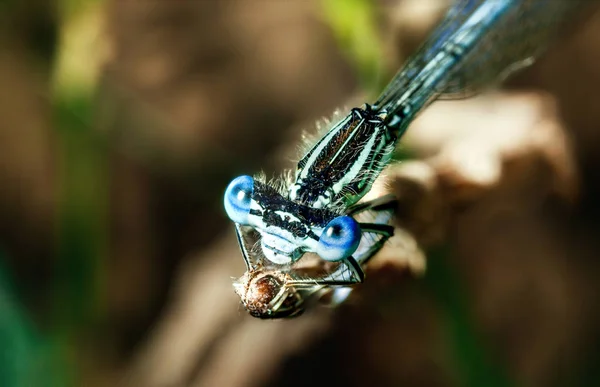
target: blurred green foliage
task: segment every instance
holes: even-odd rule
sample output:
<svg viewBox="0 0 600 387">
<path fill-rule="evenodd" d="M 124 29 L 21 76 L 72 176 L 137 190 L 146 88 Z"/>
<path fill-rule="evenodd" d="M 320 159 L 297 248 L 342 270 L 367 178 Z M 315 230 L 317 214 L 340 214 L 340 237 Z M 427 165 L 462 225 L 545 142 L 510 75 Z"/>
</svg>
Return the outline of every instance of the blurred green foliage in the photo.
<svg viewBox="0 0 600 387">
<path fill-rule="evenodd" d="M 102 317 L 103 273 L 103 261 L 107 254 L 108 168 L 107 148 L 93 130 L 95 79 L 98 67 L 97 58 L 88 51 L 98 52 L 88 42 L 98 38 L 99 0 L 63 0 L 54 4 L 57 14 L 55 18 L 49 16 L 43 19 L 41 25 L 46 27 L 31 36 L 24 42 L 41 57 L 39 61 L 49 63 L 52 68 L 50 102 L 53 109 L 52 125 L 57 139 L 57 154 L 59 158 L 58 206 L 57 210 L 58 222 L 53 280 L 53 288 L 50 295 L 52 319 L 42 332 L 22 306 L 8 269 L 1 265 L 6 260 L 0 256 L 0 352 L 0 386 L 15 387 L 45 387 L 78 385 L 76 344 L 83 331 L 99 323 Z M 11 20 L 11 12 L 19 12 L 22 19 L 29 9 L 5 0 L 0 2 L 1 17 Z M 37 8 L 32 6 L 32 18 L 38 18 Z M 36 19 L 30 24 L 39 25 Z"/>
<path fill-rule="evenodd" d="M 381 90 L 383 79 L 388 79 L 384 75 L 384 64 L 382 60 L 385 57 L 377 25 L 377 8 L 374 1 L 366 0 L 321 0 L 323 17 L 326 23 L 330 26 L 339 45 L 353 63 L 363 90 L 367 91 L 374 98 Z"/>
<path fill-rule="evenodd" d="M 101 14 L 98 0 L 63 0 L 59 5 L 59 41 L 54 63 L 52 82 L 53 125 L 58 139 L 59 175 L 57 244 L 53 296 L 53 334 L 59 342 L 61 352 L 69 363 L 77 364 L 77 353 L 72 350 L 85 332 L 90 331 L 102 323 L 104 307 L 105 278 L 104 271 L 105 260 L 108 254 L 109 162 L 108 147 L 95 126 L 95 101 L 96 83 L 100 65 L 98 44 L 101 44 L 100 23 Z M 77 380 L 78 376 L 71 370 L 72 377 Z"/>
<path fill-rule="evenodd" d="M 45 387 L 64 386 L 68 385 L 67 380 L 66 368 L 61 355 L 61 346 L 52 339 L 52 335 L 45 335 L 36 328 L 27 312 L 21 307 L 21 303 L 10 274 L 5 265 L 6 260 L 4 254 L 0 251 L 0 386 L 13 387 L 34 387 L 41 386 Z"/>
<path fill-rule="evenodd" d="M 461 283 L 459 274 L 451 267 L 451 248 L 441 247 L 428 252 L 428 262 L 427 273 L 424 280 L 424 284 L 432 295 L 442 313 L 445 328 L 455 361 L 454 369 L 458 372 L 459 385 L 467 387 L 507 387 L 515 385 L 510 379 L 503 368 L 495 361 L 487 349 L 484 336 L 477 330 L 470 307 L 471 304 L 468 293 Z"/>
<path fill-rule="evenodd" d="M 83 96 L 76 98 L 72 95 L 65 97 L 58 95 L 55 99 L 55 125 L 58 130 L 61 150 L 60 175 L 60 201 L 58 211 L 59 216 L 55 286 L 55 305 L 69 305 L 68 309 L 56 308 L 56 322 L 61 329 L 76 330 L 82 325 L 91 324 L 102 315 L 103 261 L 107 253 L 108 169 L 107 148 L 91 130 L 93 114 L 91 96 Z"/>
</svg>

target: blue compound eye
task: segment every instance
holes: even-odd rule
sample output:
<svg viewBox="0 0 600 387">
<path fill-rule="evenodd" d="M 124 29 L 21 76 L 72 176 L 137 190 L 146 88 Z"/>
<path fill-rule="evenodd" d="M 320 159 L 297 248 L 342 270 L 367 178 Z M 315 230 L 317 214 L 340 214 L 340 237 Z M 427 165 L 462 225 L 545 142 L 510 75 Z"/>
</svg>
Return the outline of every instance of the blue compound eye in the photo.
<svg viewBox="0 0 600 387">
<path fill-rule="evenodd" d="M 251 200 L 254 188 L 254 182 L 252 177 L 244 175 L 236 178 L 230 183 L 226 190 L 224 197 L 224 206 L 227 214 L 230 219 L 235 222 L 244 225 L 248 224 L 248 216 L 250 209 Z"/>
<path fill-rule="evenodd" d="M 361 229 L 357 222 L 350 216 L 340 216 L 330 221 L 320 236 L 317 253 L 324 259 L 328 261 L 337 261 L 349 257 L 357 248 L 360 242 L 361 236 Z"/>
</svg>

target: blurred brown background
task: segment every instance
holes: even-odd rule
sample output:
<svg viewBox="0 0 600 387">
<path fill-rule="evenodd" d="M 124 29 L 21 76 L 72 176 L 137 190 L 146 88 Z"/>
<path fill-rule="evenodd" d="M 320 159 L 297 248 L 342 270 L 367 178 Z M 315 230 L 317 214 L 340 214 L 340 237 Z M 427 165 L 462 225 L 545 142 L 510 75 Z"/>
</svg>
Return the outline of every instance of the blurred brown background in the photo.
<svg viewBox="0 0 600 387">
<path fill-rule="evenodd" d="M 294 164 L 303 130 L 314 132 L 314 121 L 340 108 L 370 100 L 400 64 L 414 51 L 447 7 L 447 1 L 292 0 L 221 1 L 7 0 L 0 2 L 0 343 L 0 386 L 265 386 L 294 385 L 395 386 L 582 386 L 600 385 L 599 284 L 600 148 L 600 22 L 595 1 L 565 27 L 546 55 L 503 88 L 472 99 L 434 103 L 412 126 L 398 152 L 403 161 L 387 171 L 385 189 L 399 196 L 398 226 L 404 242 L 387 248 L 369 270 L 367 282 L 338 310 L 318 307 L 291 321 L 260 321 L 245 314 L 231 286 L 231 278 L 242 275 L 244 266 L 221 203 L 224 189 L 233 176 L 261 171 L 272 177 Z"/>
</svg>

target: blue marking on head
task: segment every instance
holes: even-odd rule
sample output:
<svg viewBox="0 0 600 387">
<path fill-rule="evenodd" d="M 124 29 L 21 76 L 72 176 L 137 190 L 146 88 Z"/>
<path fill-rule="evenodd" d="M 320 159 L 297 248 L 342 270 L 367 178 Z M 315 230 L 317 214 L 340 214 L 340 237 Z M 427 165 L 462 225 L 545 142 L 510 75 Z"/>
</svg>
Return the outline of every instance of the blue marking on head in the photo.
<svg viewBox="0 0 600 387">
<path fill-rule="evenodd" d="M 236 178 L 230 183 L 225 192 L 224 199 L 224 206 L 227 214 L 230 219 L 235 222 L 244 225 L 248 225 L 248 217 L 250 210 L 251 202 L 254 189 L 254 181 L 252 177 L 245 175 Z"/>
<path fill-rule="evenodd" d="M 337 261 L 349 257 L 357 248 L 360 242 L 361 236 L 361 230 L 359 224 L 351 216 L 339 216 L 329 222 L 321 234 L 316 252 L 324 259 L 330 261 Z"/>
</svg>

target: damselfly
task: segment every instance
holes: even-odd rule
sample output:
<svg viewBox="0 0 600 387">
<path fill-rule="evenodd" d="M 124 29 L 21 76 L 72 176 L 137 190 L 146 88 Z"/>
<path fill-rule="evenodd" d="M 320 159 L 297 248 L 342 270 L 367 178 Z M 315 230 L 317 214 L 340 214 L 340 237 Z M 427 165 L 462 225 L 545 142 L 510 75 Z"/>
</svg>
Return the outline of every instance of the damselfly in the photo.
<svg viewBox="0 0 600 387">
<path fill-rule="evenodd" d="M 303 310 L 307 300 L 320 296 L 333 287 L 351 285 L 364 281 L 362 268 L 393 234 L 392 217 L 395 203 L 393 197 L 385 197 L 372 201 L 360 202 L 389 161 L 398 140 L 419 112 L 439 96 L 462 95 L 504 77 L 532 62 L 555 31 L 558 24 L 578 3 L 572 0 L 468 0 L 456 2 L 426 42 L 395 76 L 374 104 L 352 109 L 347 116 L 331 125 L 323 136 L 299 161 L 294 178 L 268 183 L 262 178 L 243 176 L 234 179 L 227 188 L 224 199 L 225 210 L 235 226 L 247 272 L 233 284 L 246 309 L 254 316 L 262 318 L 288 317 L 297 315 Z"/>
</svg>

